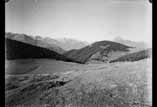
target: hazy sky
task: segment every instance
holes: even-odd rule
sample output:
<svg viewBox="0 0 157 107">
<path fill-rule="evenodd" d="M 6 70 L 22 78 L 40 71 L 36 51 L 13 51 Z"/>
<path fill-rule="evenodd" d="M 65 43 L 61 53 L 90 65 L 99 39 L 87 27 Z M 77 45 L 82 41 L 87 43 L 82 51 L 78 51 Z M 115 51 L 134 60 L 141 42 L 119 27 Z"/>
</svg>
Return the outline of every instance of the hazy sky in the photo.
<svg viewBox="0 0 157 107">
<path fill-rule="evenodd" d="M 124 38 L 139 41 L 151 41 L 152 37 L 152 4 L 149 3 L 148 0 L 10 0 L 10 2 L 6 3 L 6 16 L 5 20 L 6 26 L 6 32 L 12 32 L 29 34 L 34 36 L 39 35 L 45 37 L 59 38 L 64 37 L 73 38 L 90 42 L 101 40 L 111 40 L 117 36 L 120 36 Z"/>
</svg>

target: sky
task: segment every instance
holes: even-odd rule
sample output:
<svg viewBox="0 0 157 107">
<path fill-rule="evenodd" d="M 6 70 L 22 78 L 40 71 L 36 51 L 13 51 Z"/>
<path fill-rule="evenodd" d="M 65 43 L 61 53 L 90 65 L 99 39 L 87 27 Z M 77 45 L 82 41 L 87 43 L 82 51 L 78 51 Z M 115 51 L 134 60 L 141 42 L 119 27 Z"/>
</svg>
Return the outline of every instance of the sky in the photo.
<svg viewBox="0 0 157 107">
<path fill-rule="evenodd" d="M 66 37 L 85 41 L 90 42 L 98 41 L 103 40 L 112 40 L 118 36 L 122 37 L 122 38 L 130 40 L 139 41 L 152 42 L 152 4 L 149 3 L 148 0 L 11 0 L 5 4 L 5 28 L 6 32 L 20 33 L 24 33 L 29 35 L 36 36 L 38 35 L 43 37 L 60 38 Z"/>
</svg>

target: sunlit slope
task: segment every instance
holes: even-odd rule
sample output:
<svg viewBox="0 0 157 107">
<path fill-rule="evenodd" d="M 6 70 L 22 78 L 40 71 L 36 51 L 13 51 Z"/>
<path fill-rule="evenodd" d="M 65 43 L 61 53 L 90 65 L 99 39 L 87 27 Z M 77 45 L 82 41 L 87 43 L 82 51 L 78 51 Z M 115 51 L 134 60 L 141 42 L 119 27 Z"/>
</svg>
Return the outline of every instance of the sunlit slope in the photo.
<svg viewBox="0 0 157 107">
<path fill-rule="evenodd" d="M 131 47 L 118 43 L 110 41 L 98 41 L 100 42 L 96 42 L 92 44 L 81 49 L 76 50 L 72 50 L 65 53 L 64 55 L 75 60 L 79 61 L 83 63 L 85 63 L 89 61 L 94 60 L 100 61 L 107 62 L 112 59 L 116 58 L 127 53 Z"/>
</svg>

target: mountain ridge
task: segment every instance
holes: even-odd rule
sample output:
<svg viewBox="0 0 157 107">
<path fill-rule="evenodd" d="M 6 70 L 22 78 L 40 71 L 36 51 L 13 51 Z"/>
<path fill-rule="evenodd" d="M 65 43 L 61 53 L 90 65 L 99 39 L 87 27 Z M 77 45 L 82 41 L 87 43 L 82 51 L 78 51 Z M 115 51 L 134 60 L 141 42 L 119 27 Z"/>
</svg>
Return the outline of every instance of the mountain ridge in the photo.
<svg viewBox="0 0 157 107">
<path fill-rule="evenodd" d="M 115 51 L 116 52 L 125 53 L 129 51 L 129 48 L 133 48 L 129 46 L 128 46 L 118 43 L 110 41 L 105 40 L 103 41 L 99 41 L 85 47 L 80 49 L 74 49 L 69 51 L 64 54 L 64 55 L 68 57 L 84 63 L 88 62 L 88 61 L 92 60 L 93 56 L 93 55 L 95 55 L 95 58 L 96 60 L 100 60 L 104 62 L 109 61 L 112 56 L 116 57 L 116 55 L 113 55 Z M 99 55 L 96 55 L 94 54 L 98 54 Z"/>
<path fill-rule="evenodd" d="M 61 54 L 62 54 L 66 51 L 68 51 L 72 49 L 79 49 L 85 47 L 87 44 L 88 46 L 88 43 L 84 41 L 77 40 L 69 38 L 53 38 L 49 37 L 33 36 L 25 34 L 21 34 L 17 33 L 6 32 L 5 35 L 6 38 L 11 38 L 9 39 L 17 40 L 22 42 L 31 44 L 37 46 L 38 46 L 52 50 L 57 52 Z"/>
<path fill-rule="evenodd" d="M 110 61 L 110 63 L 117 62 L 121 62 L 130 61 L 134 62 L 132 61 L 137 61 L 147 58 L 151 57 L 152 49 L 150 48 L 136 52 L 130 53 L 122 56 L 116 59 Z"/>
<path fill-rule="evenodd" d="M 53 44 L 48 43 L 50 42 L 44 41 L 44 39 L 43 38 L 39 36 L 33 37 L 29 35 L 24 34 L 12 33 L 7 33 L 6 32 L 5 37 L 10 39 L 19 41 L 25 43 L 30 44 L 36 46 L 43 47 L 41 48 L 46 48 L 50 50 L 55 51 L 58 53 L 62 54 L 66 51 L 65 50 L 58 46 Z"/>
<path fill-rule="evenodd" d="M 113 41 L 124 44 L 130 46 L 134 47 L 138 50 L 142 50 L 147 48 L 151 48 L 150 47 L 146 42 L 142 41 L 134 41 L 125 39 L 119 36 L 115 38 L 114 39 Z"/>
<path fill-rule="evenodd" d="M 66 57 L 66 56 L 60 54 L 54 51 L 44 48 L 36 46 L 22 42 L 6 38 L 5 41 L 6 45 L 5 49 L 6 48 L 5 52 L 6 54 L 6 59 L 10 60 L 19 59 L 29 59 L 34 58 L 32 59 L 37 58 L 48 58 L 52 59 L 65 61 L 70 62 L 72 62 L 79 63 L 79 62 Z"/>
</svg>

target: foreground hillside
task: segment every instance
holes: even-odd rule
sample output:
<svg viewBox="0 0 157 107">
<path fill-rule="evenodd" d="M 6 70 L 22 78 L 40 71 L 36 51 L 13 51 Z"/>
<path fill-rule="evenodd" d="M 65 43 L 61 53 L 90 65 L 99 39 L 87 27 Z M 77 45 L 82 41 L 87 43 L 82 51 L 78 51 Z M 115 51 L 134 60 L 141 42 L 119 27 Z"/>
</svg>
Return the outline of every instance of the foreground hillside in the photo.
<svg viewBox="0 0 157 107">
<path fill-rule="evenodd" d="M 9 59 L 22 59 L 37 58 L 47 58 L 59 60 L 66 61 L 76 62 L 76 61 L 69 59 L 71 58 L 66 58 L 65 56 L 61 55 L 54 51 L 43 48 L 28 44 L 14 40 L 8 39 L 6 37 L 6 58 Z"/>
<path fill-rule="evenodd" d="M 86 65 L 75 63 L 58 60 L 52 59 L 47 59 L 42 58 L 38 59 L 22 59 L 10 60 L 6 60 L 5 63 L 5 73 L 8 74 L 16 75 L 19 74 L 47 74 L 47 73 L 49 74 L 60 73 L 62 72 L 75 70 L 83 68 L 82 69 L 82 70 L 86 68 Z"/>
<path fill-rule="evenodd" d="M 89 46 L 87 46 L 81 49 L 75 50 L 77 49 L 69 51 L 64 54 L 66 56 L 75 60 L 79 61 L 83 63 L 85 63 L 89 61 L 95 60 L 100 61 L 107 62 L 112 59 L 114 59 L 118 57 L 127 53 L 131 47 L 118 43 L 110 41 L 99 41 L 94 43 Z"/>
<path fill-rule="evenodd" d="M 86 65 L 57 61 L 53 60 L 41 59 L 37 60 L 36 58 L 35 63 L 46 64 L 33 71 L 28 73 L 24 73 L 24 75 L 6 75 L 6 107 L 10 107 L 14 106 L 19 107 L 19 106 L 28 107 L 45 107 L 43 106 L 52 107 L 95 107 L 152 107 L 151 98 L 151 87 L 152 85 L 151 80 L 152 76 L 151 59 L 147 59 L 134 62 L 125 62 L 102 64 L 84 64 Z M 59 65 L 60 63 L 63 68 L 59 69 L 58 66 L 51 68 L 50 66 L 54 65 L 55 63 Z M 21 60 L 17 63 L 24 64 L 29 63 L 29 61 L 26 62 Z M 56 73 L 57 69 L 61 73 Z M 47 67 L 44 66 L 47 65 Z"/>
</svg>

